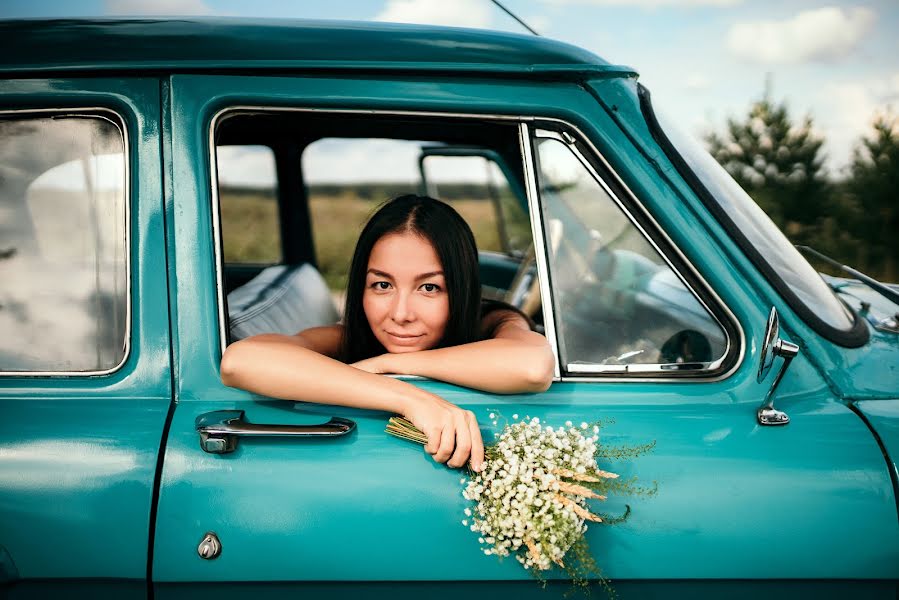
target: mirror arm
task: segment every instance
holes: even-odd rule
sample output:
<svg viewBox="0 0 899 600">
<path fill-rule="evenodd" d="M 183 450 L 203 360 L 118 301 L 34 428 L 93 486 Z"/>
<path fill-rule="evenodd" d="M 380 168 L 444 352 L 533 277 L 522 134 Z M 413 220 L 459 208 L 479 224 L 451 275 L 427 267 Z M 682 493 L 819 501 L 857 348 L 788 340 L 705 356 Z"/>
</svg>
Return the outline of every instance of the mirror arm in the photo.
<svg viewBox="0 0 899 600">
<path fill-rule="evenodd" d="M 774 393 L 780 383 L 792 360 L 798 354 L 799 349 L 798 345 L 781 339 L 777 339 L 772 348 L 772 353 L 776 356 L 781 356 L 784 360 L 780 370 L 771 387 L 768 391 L 764 401 L 757 411 L 757 416 L 759 424 L 764 425 L 786 425 L 789 421 L 789 416 L 785 413 L 774 408 L 773 403 Z"/>
</svg>

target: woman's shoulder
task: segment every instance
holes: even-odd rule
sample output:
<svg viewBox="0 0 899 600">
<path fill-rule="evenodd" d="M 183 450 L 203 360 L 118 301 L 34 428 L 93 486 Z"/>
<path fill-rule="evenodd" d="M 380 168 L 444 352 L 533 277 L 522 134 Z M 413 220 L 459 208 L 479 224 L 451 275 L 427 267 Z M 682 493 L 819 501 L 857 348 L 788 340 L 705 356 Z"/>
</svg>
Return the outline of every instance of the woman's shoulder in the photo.
<svg viewBox="0 0 899 600">
<path fill-rule="evenodd" d="M 305 347 L 332 358 L 336 358 L 340 352 L 344 333 L 344 327 L 341 323 L 332 325 L 322 326 L 309 328 L 297 333 L 294 337 Z"/>
<path fill-rule="evenodd" d="M 533 320 L 515 306 L 499 300 L 482 300 L 481 305 L 481 339 L 488 339 L 493 338 L 500 327 L 506 324 L 516 322 L 521 324 L 532 331 L 536 330 L 536 326 Z"/>
</svg>

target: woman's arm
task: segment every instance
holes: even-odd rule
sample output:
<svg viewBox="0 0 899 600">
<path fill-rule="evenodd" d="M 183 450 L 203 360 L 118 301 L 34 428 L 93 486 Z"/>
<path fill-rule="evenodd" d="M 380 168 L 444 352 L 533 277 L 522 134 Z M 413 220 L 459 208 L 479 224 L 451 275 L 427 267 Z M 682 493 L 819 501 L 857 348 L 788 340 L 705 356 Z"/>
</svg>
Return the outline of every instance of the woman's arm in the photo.
<svg viewBox="0 0 899 600">
<path fill-rule="evenodd" d="M 231 344 L 226 349 L 221 362 L 221 377 L 224 384 L 268 397 L 384 411 L 402 415 L 428 436 L 429 441 L 425 448 L 437 461 L 455 467 L 463 466 L 470 458 L 474 470 L 480 470 L 484 455 L 483 444 L 474 414 L 415 386 L 399 380 L 372 374 L 345 364 L 331 357 L 336 355 L 342 333 L 340 325 L 307 330 L 295 336 L 272 334 L 258 335 Z"/>
<path fill-rule="evenodd" d="M 511 311 L 493 311 L 486 317 L 501 320 L 498 324 L 485 325 L 485 329 L 493 329 L 494 333 L 491 339 L 445 348 L 397 354 L 386 354 L 355 363 L 357 368 L 376 373 L 393 373 L 423 376 L 493 393 L 517 393 L 546 391 L 552 382 L 555 360 L 548 342 L 545 337 L 531 330 L 523 317 Z"/>
</svg>

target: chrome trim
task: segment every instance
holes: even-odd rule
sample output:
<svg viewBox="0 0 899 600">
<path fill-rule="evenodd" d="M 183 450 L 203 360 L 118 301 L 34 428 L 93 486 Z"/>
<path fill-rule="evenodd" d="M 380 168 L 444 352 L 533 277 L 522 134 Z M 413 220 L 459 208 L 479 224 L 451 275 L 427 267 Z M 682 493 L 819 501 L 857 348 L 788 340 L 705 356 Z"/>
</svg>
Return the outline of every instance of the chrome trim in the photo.
<svg viewBox="0 0 899 600">
<path fill-rule="evenodd" d="M 228 339 L 226 328 L 227 318 L 225 314 L 225 301 L 222 264 L 223 264 L 221 233 L 220 202 L 218 188 L 217 153 L 215 141 L 216 122 L 221 112 L 213 118 L 209 131 L 209 141 L 208 156 L 210 157 L 209 168 L 211 199 L 210 211 L 212 216 L 213 236 L 215 263 L 215 276 L 220 339 L 220 353 L 223 355 Z"/>
<path fill-rule="evenodd" d="M 214 134 L 219 121 L 233 112 L 255 113 L 291 112 L 321 114 L 347 114 L 426 117 L 464 119 L 485 119 L 517 122 L 521 125 L 537 122 L 554 123 L 574 132 L 614 178 L 617 184 L 626 192 L 636 208 L 651 224 L 708 295 L 731 321 L 738 334 L 738 354 L 732 367 L 727 371 L 711 377 L 698 376 L 682 377 L 571 377 L 558 375 L 559 362 L 552 307 L 544 315 L 545 323 L 553 323 L 553 337 L 550 341 L 557 359 L 554 369 L 554 381 L 573 382 L 669 382 L 685 383 L 719 381 L 729 377 L 739 368 L 745 357 L 745 334 L 741 324 L 729 308 L 677 246 L 589 139 L 580 129 L 559 118 L 516 115 L 465 113 L 403 110 L 347 109 L 245 105 L 235 105 L 223 108 L 214 114 L 210 122 L 210 147 L 214 149 Z M 215 250 L 221 340 L 225 340 L 224 299 L 222 295 L 222 269 L 219 245 L 217 240 Z M 728 346 L 720 362 L 729 354 L 731 341 L 725 330 Z M 217 181 L 212 180 L 213 196 L 217 204 Z M 533 172 L 525 168 L 526 183 L 533 178 Z M 533 192 L 526 189 L 529 197 L 529 207 L 534 206 L 530 199 Z M 677 269 L 673 269 L 676 275 L 683 281 L 681 274 Z M 631 213 L 625 209 L 625 214 L 633 221 Z M 541 277 L 541 294 L 543 284 L 547 277 Z M 616 201 L 621 205 L 616 195 L 610 194 Z M 690 291 L 697 295 L 691 286 L 686 286 Z M 535 238 L 542 244 L 543 236 Z M 700 299 L 703 306 L 708 310 L 708 306 Z M 667 255 L 659 253 L 668 262 Z M 595 172 L 587 162 L 591 173 Z M 601 185 L 607 187 L 600 177 Z M 655 245 L 651 237 L 646 238 Z M 532 217 L 532 235 L 534 226 Z"/>
<path fill-rule="evenodd" d="M 235 105 L 220 109 L 213 117 L 211 124 L 214 126 L 223 113 L 245 111 L 264 113 L 279 112 L 296 112 L 326 114 L 384 115 L 397 116 L 454 118 L 469 119 L 473 118 L 521 122 L 529 122 L 537 120 L 549 121 L 554 119 L 529 116 L 485 113 L 466 113 L 402 110 L 352 109 L 301 107 L 278 106 L 266 105 Z"/>
<path fill-rule="evenodd" d="M 730 353 L 733 343 L 727 330 L 705 301 L 688 282 L 654 240 L 634 217 L 630 211 L 593 167 L 576 145 L 578 140 L 585 144 L 600 161 L 630 198 L 633 204 L 650 223 L 695 278 L 729 318 L 739 335 L 738 355 L 732 367 L 727 371 L 711 378 L 689 377 L 690 382 L 698 379 L 711 380 L 725 379 L 735 372 L 744 359 L 745 353 L 745 335 L 741 325 L 732 312 L 700 274 L 658 223 L 619 176 L 606 159 L 581 131 L 564 121 L 557 119 L 549 118 L 538 120 L 557 123 L 574 130 L 580 136 L 576 139 L 569 134 L 570 142 L 564 136 L 567 132 L 557 132 L 540 129 L 535 129 L 535 136 L 557 140 L 566 144 L 578 160 L 613 200 L 624 214 L 658 253 L 673 272 L 723 330 L 726 341 L 725 351 L 721 357 L 709 363 L 703 371 L 711 371 L 719 367 Z M 662 372 L 662 363 L 657 363 L 654 372 Z M 662 377 L 664 381 L 682 380 L 683 378 Z M 632 370 L 642 371 L 650 365 L 644 363 L 643 368 Z"/>
<path fill-rule="evenodd" d="M 131 206 L 134 196 L 131 189 L 132 184 L 130 170 L 132 156 L 125 117 L 109 107 L 74 107 L 0 110 L 0 117 L 7 115 L 54 114 L 71 117 L 104 119 L 114 125 L 121 133 L 123 142 L 124 174 L 123 201 L 125 213 L 125 274 L 126 280 L 125 325 L 123 349 L 124 353 L 121 361 L 110 369 L 94 371 L 0 371 L 0 377 L 92 377 L 109 375 L 120 370 L 129 361 L 131 350 L 132 314 L 131 247 L 132 240 L 131 231 Z M 113 115 L 114 119 L 96 113 L 107 113 Z"/>
<path fill-rule="evenodd" d="M 677 372 L 700 372 L 708 370 L 709 363 L 703 362 L 681 363 L 644 363 L 624 364 L 582 363 L 569 363 L 566 367 L 567 371 L 572 374 L 583 373 L 587 374 L 600 373 L 612 373 L 617 374 L 640 373 Z"/>
<path fill-rule="evenodd" d="M 771 386 L 768 390 L 762 403 L 757 410 L 757 422 L 764 426 L 776 426 L 785 425 L 790 422 L 789 416 L 784 412 L 774 408 L 774 394 L 793 359 L 799 352 L 799 346 L 779 337 L 779 319 L 777 309 L 772 306 L 769 316 L 762 344 L 759 368 L 757 374 L 757 382 L 761 383 L 765 380 L 773 365 L 776 356 L 784 358 L 781 367 Z"/>
<path fill-rule="evenodd" d="M 331 417 L 328 422 L 312 425 L 256 424 L 245 420 L 245 410 L 221 410 L 201 414 L 195 420 L 195 429 L 199 435 L 201 449 L 208 453 L 217 454 L 226 454 L 235 451 L 240 437 L 294 437 L 319 439 L 343 436 L 353 431 L 357 427 L 354 421 L 340 417 Z"/>
<path fill-rule="evenodd" d="M 532 241 L 534 245 L 541 297 L 541 309 L 543 314 L 544 328 L 544 334 L 550 344 L 555 359 L 553 378 L 557 382 L 561 377 L 558 341 L 554 321 L 554 305 L 549 283 L 548 266 L 548 256 L 546 252 L 543 224 L 540 208 L 540 197 L 537 189 L 536 176 L 528 125 L 520 122 L 519 126 L 520 146 L 522 154 L 526 193 L 528 201 L 532 233 Z"/>
</svg>

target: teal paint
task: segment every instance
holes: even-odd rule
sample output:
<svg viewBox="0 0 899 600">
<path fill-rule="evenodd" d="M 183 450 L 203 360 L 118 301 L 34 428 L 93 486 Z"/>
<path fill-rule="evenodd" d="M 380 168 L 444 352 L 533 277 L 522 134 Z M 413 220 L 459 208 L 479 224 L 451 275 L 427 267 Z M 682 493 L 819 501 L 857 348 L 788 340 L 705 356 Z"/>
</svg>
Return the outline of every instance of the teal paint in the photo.
<svg viewBox="0 0 899 600">
<path fill-rule="evenodd" d="M 891 400 L 868 400 L 859 402 L 855 405 L 865 416 L 877 433 L 883 444 L 886 454 L 885 458 L 897 479 L 899 481 L 899 469 L 897 461 L 899 457 L 899 399 Z"/>
<path fill-rule="evenodd" d="M 130 134 L 132 185 L 132 351 L 121 370 L 104 377 L 0 379 L 0 558 L 5 593 L 27 595 L 105 582 L 107 592 L 145 594 L 153 477 L 173 384 L 178 402 L 165 450 L 152 573 L 159 599 L 208 592 L 233 595 L 356 592 L 400 598 L 423 593 L 546 595 L 512 560 L 500 562 L 478 553 L 476 537 L 462 526 L 460 473 L 435 464 L 417 447 L 384 434 L 387 414 L 269 400 L 221 386 L 208 144 L 212 117 L 227 107 L 354 109 L 509 115 L 564 120 L 580 130 L 733 313 L 744 335 L 741 359 L 726 380 L 705 382 L 557 382 L 543 395 L 495 396 L 427 380 L 415 383 L 475 411 L 488 439 L 495 430 L 485 415 L 491 410 L 540 417 L 551 424 L 614 417 L 602 433 L 605 444 L 658 442 L 654 454 L 608 468 L 660 485 L 654 498 L 609 499 L 610 513 L 632 503 L 633 518 L 619 527 L 592 526 L 588 538 L 622 598 L 666 593 L 696 597 L 796 595 L 894 597 L 899 576 L 899 528 L 889 466 L 865 423 L 845 404 L 855 399 L 895 461 L 896 339 L 876 332 L 866 347 L 845 350 L 819 337 L 790 311 L 705 209 L 650 137 L 635 99 L 633 72 L 557 42 L 508 34 L 387 25 L 206 22 L 6 22 L 0 29 L 18 51 L 0 56 L 0 71 L 20 77 L 0 82 L 0 105 L 5 109 L 106 106 L 122 114 Z M 352 435 L 331 441 L 244 440 L 232 456 L 203 454 L 193 427 L 199 413 L 234 408 L 256 423 L 311 423 L 339 414 L 359 423 Z M 783 337 L 802 345 L 774 400 L 793 420 L 784 428 L 759 428 L 754 415 L 770 383 L 755 382 L 760 342 L 771 305 L 780 311 Z M 216 531 L 224 544 L 221 558 L 204 562 L 195 551 L 206 531 Z M 123 69 L 152 72 L 147 78 L 91 76 Z M 57 552 L 51 562 L 45 552 L 48 538 Z M 568 589 L 551 583 L 550 595 Z"/>
<path fill-rule="evenodd" d="M 614 417 L 604 439 L 609 443 L 659 442 L 653 455 L 611 468 L 660 485 L 657 497 L 631 500 L 635 513 L 625 526 L 592 528 L 589 536 L 607 573 L 615 579 L 803 579 L 809 590 L 825 578 L 895 579 L 899 574 L 899 540 L 891 482 L 877 444 L 861 420 L 835 396 L 816 368 L 803 354 L 793 362 L 777 394 L 776 405 L 790 414 L 793 422 L 786 428 L 758 427 L 754 414 L 769 384 L 755 383 L 759 347 L 770 303 L 745 278 L 731 249 L 709 233 L 716 224 L 696 215 L 702 207 L 686 203 L 594 98 L 576 86 L 562 83 L 532 87 L 513 81 L 492 83 L 436 80 L 182 76 L 173 77 L 173 163 L 176 189 L 187 191 L 175 199 L 179 315 L 176 354 L 181 370 L 177 408 L 170 435 L 160 501 L 154 581 L 175 595 L 180 581 L 524 581 L 528 577 L 514 561 L 499 562 L 478 553 L 476 538 L 459 523 L 464 506 L 458 474 L 431 463 L 420 449 L 382 432 L 388 415 L 298 403 L 271 401 L 222 386 L 218 379 L 217 301 L 211 288 L 182 285 L 214 278 L 212 236 L 199 225 L 209 220 L 208 166 L 194 158 L 206 153 L 212 116 L 228 106 L 410 110 L 458 113 L 515 114 L 563 119 L 578 127 L 624 178 L 626 184 L 685 252 L 734 313 L 745 334 L 745 355 L 730 378 L 715 382 L 555 383 L 547 393 L 530 396 L 496 396 L 429 381 L 415 383 L 475 411 L 490 438 L 486 412 L 539 416 L 551 423 Z M 359 428 L 347 438 L 325 441 L 243 441 L 232 456 L 202 454 L 193 425 L 198 414 L 223 409 L 245 409 L 249 421 L 261 423 L 320 423 L 335 415 L 355 419 Z M 210 562 L 196 558 L 195 547 L 206 530 L 215 530 L 223 544 L 222 557 Z M 398 527 L 419 539 L 442 540 L 413 552 Z M 867 540 L 849 556 L 839 550 L 850 540 Z M 614 499 L 608 510 L 623 509 L 624 499 Z"/>
<path fill-rule="evenodd" d="M 284 71 L 289 70 L 326 71 L 363 69 L 391 73 L 403 71 L 416 72 L 483 73 L 578 80 L 583 74 L 634 75 L 632 68 L 611 65 L 584 49 L 549 39 L 508 33 L 415 25 L 353 22 L 211 19 L 169 19 L 23 20 L 0 22 L 0 35 L 16 45 L 18 51 L 0 56 L 0 72 L 59 72 L 89 70 L 96 72 L 125 69 L 176 72 L 204 70 Z"/>
<path fill-rule="evenodd" d="M 130 168 L 131 352 L 121 369 L 105 376 L 4 377 L 0 383 L 0 541 L 16 570 L 6 583 L 21 591 L 41 588 L 36 579 L 64 581 L 71 590 L 90 579 L 105 578 L 124 582 L 115 589 L 145 589 L 150 509 L 158 452 L 166 413 L 171 400 L 171 383 L 162 209 L 158 117 L 158 83 L 151 79 L 122 78 L 114 80 L 96 78 L 89 80 L 5 80 L 0 83 L 0 106 L 3 110 L 56 107 L 72 109 L 106 107 L 120 114 L 127 128 Z"/>
</svg>

